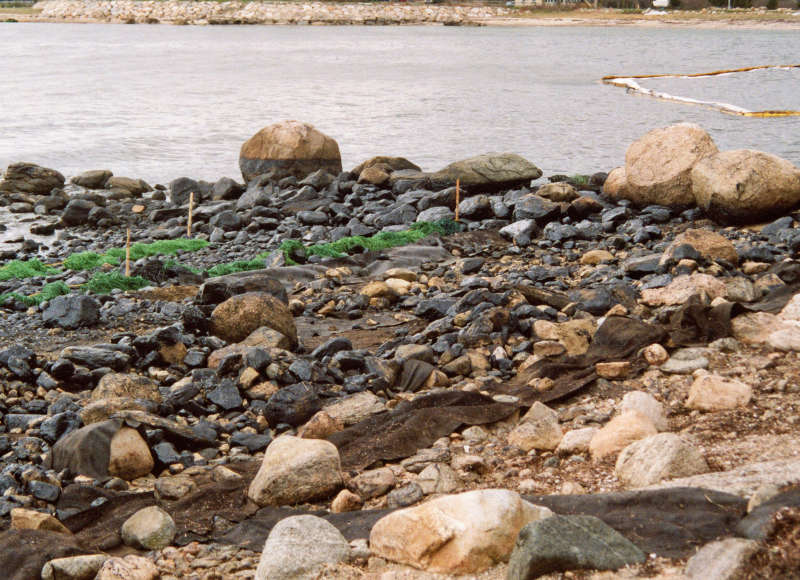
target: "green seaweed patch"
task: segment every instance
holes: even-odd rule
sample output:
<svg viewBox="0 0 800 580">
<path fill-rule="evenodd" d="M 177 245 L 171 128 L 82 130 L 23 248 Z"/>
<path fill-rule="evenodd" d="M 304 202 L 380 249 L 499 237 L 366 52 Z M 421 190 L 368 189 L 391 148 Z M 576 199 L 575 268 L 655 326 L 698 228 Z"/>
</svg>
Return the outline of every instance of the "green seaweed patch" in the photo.
<svg viewBox="0 0 800 580">
<path fill-rule="evenodd" d="M 130 246 L 130 259 L 135 261 L 143 258 L 161 255 L 173 255 L 180 251 L 194 252 L 209 245 L 208 241 L 200 239 L 191 239 L 182 238 L 173 240 L 161 240 L 150 243 L 135 243 Z M 72 270 L 87 270 L 99 267 L 105 264 L 118 265 L 126 256 L 125 248 L 113 248 L 102 254 L 91 252 L 83 252 L 71 255 L 63 262 L 66 268 Z"/>
<path fill-rule="evenodd" d="M 336 241 L 323 244 L 316 244 L 306 247 L 296 240 L 286 240 L 281 244 L 280 248 L 288 264 L 297 264 L 291 257 L 293 253 L 303 249 L 306 256 L 315 255 L 333 258 L 340 258 L 353 253 L 368 251 L 376 251 L 411 244 L 416 242 L 430 235 L 450 235 L 461 230 L 461 224 L 452 220 L 447 219 L 434 222 L 418 222 L 414 224 L 407 230 L 392 232 L 380 232 L 369 237 L 359 236 L 346 237 Z"/>
<path fill-rule="evenodd" d="M 127 277 L 116 271 L 105 273 L 99 272 L 94 274 L 90 280 L 81 287 L 85 291 L 96 294 L 107 294 L 116 288 L 124 291 L 131 290 L 137 290 L 147 286 L 152 285 L 152 282 L 139 276 L 133 276 Z"/>
<path fill-rule="evenodd" d="M 58 296 L 70 293 L 70 289 L 63 281 L 58 281 L 52 283 L 46 284 L 40 292 L 27 296 L 15 292 L 7 293 L 0 295 L 0 305 L 4 304 L 9 298 L 13 298 L 28 306 L 38 305 L 45 301 L 49 301 Z"/>
<path fill-rule="evenodd" d="M 248 271 L 263 269 L 266 267 L 265 260 L 269 253 L 263 253 L 251 260 L 234 261 L 234 262 L 219 264 L 208 269 L 206 273 L 210 277 L 214 277 L 226 275 L 237 272 Z"/>
<path fill-rule="evenodd" d="M 61 271 L 45 264 L 36 258 L 29 260 L 13 260 L 0 268 L 0 281 L 12 279 L 21 279 L 59 274 Z"/>
<path fill-rule="evenodd" d="M 66 269 L 73 270 L 87 270 L 96 268 L 105 264 L 118 265 L 119 260 L 106 254 L 98 254 L 94 252 L 86 251 L 87 252 L 74 253 L 64 260 L 63 265 Z"/>
</svg>

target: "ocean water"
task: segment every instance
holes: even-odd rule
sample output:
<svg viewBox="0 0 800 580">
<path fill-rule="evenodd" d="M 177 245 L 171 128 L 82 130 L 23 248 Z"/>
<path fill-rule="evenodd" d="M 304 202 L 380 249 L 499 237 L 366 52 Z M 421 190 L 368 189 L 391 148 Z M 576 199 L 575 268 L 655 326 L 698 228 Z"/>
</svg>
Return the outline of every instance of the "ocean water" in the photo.
<svg viewBox="0 0 800 580">
<path fill-rule="evenodd" d="M 225 175 L 239 179 L 238 152 L 241 144 L 261 127 L 286 118 L 309 122 L 338 141 L 346 169 L 373 155 L 403 155 L 429 171 L 456 160 L 493 150 L 520 153 L 550 173 L 606 171 L 623 163 L 626 146 L 650 129 L 682 121 L 696 122 L 708 130 L 721 148 L 754 148 L 780 155 L 800 166 L 800 117 L 771 119 L 732 117 L 713 110 L 647 98 L 600 82 L 604 75 L 691 73 L 769 64 L 792 64 L 800 53 L 800 36 L 794 31 L 658 29 L 614 27 L 527 28 L 242 26 L 206 27 L 93 24 L 0 24 L 0 170 L 13 161 L 29 161 L 57 169 L 70 176 L 89 169 L 111 169 L 114 173 L 160 183 L 182 176 L 213 180 Z M 702 79 L 660 79 L 648 86 L 683 96 L 720 101 L 752 109 L 800 109 L 800 68 Z"/>
</svg>

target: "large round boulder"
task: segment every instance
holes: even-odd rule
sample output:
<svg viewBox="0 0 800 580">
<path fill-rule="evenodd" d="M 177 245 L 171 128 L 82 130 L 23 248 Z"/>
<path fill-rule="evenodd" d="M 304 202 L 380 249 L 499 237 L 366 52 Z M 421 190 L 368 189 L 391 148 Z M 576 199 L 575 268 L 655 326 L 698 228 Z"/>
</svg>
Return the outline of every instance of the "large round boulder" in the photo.
<svg viewBox="0 0 800 580">
<path fill-rule="evenodd" d="M 684 206 L 693 205 L 694 197 L 692 190 L 692 169 L 698 161 L 718 152 L 717 147 L 708 133 L 696 124 L 682 123 L 664 128 L 652 130 L 628 147 L 625 160 L 625 185 L 623 189 L 624 195 L 636 205 L 644 206 L 654 204 L 669 206 Z"/>
<path fill-rule="evenodd" d="M 286 304 L 270 294 L 263 292 L 249 292 L 231 297 L 220 304 L 214 309 L 211 315 L 211 333 L 231 343 L 237 343 L 248 337 L 252 332 L 261 327 L 265 326 L 277 331 L 286 336 L 293 344 L 297 344 L 297 332 L 293 317 Z"/>
<path fill-rule="evenodd" d="M 335 140 L 315 129 L 312 125 L 296 121 L 283 121 L 264 128 L 244 143 L 240 151 L 239 165 L 244 179 L 246 183 L 263 174 L 269 174 L 276 179 L 291 176 L 302 178 L 315 171 L 323 169 L 335 175 L 342 171 L 341 157 L 338 144 Z"/>
<path fill-rule="evenodd" d="M 800 170 L 788 161 L 774 155 L 754 150 L 735 150 L 721 152 L 710 156 L 697 163 L 692 170 L 692 189 L 698 205 L 715 220 L 724 223 L 750 223 L 767 220 L 784 213 L 800 204 Z"/>
<path fill-rule="evenodd" d="M 30 163 L 21 162 L 11 164 L 7 167 L 2 179 L 0 179 L 0 192 L 21 193 L 40 195 L 48 195 L 52 189 L 62 187 L 65 182 L 64 176 L 56 170 L 46 168 Z"/>
</svg>

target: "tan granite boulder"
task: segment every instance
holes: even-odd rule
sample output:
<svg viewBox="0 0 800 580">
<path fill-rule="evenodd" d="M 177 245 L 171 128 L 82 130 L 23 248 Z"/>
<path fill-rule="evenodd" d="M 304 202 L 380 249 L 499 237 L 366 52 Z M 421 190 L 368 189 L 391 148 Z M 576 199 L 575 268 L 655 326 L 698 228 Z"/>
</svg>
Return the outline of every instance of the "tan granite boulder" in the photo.
<svg viewBox="0 0 800 580">
<path fill-rule="evenodd" d="M 239 164 L 245 183 L 262 174 L 270 174 L 276 179 L 292 175 L 301 178 L 322 168 L 335 176 L 342 171 L 341 157 L 338 144 L 334 139 L 317 130 L 310 124 L 291 120 L 279 122 L 263 128 L 244 143 L 240 151 Z"/>
<path fill-rule="evenodd" d="M 684 206 L 693 205 L 695 200 L 692 188 L 692 169 L 699 160 L 717 153 L 717 147 L 708 133 L 696 124 L 681 123 L 667 127 L 652 130 L 629 146 L 625 160 L 625 180 L 624 196 L 636 205 L 643 206 L 651 204 L 670 206 Z"/>
<path fill-rule="evenodd" d="M 693 193 L 698 205 L 714 219 L 722 223 L 754 223 L 782 215 L 800 204 L 800 170 L 788 161 L 774 155 L 754 150 L 734 150 L 720 152 L 705 158 L 692 169 L 691 177 Z"/>
<path fill-rule="evenodd" d="M 232 343 L 240 342 L 248 337 L 252 332 L 261 327 L 265 326 L 277 331 L 287 337 L 293 345 L 297 343 L 297 332 L 293 317 L 286 304 L 269 294 L 261 292 L 252 292 L 234 296 L 219 304 L 211 314 L 211 328 L 212 334 Z"/>
</svg>

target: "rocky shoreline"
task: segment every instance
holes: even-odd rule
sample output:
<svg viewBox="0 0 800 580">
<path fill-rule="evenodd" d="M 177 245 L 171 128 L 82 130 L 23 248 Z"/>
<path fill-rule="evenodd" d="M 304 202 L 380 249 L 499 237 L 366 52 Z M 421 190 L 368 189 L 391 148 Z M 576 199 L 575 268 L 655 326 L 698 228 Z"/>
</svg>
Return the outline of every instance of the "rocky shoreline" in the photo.
<svg viewBox="0 0 800 580">
<path fill-rule="evenodd" d="M 502 6 L 454 6 L 414 4 L 364 3 L 292 2 L 206 1 L 190 2 L 178 0 L 161 1 L 157 0 L 44 0 L 35 6 L 41 10 L 39 17 L 46 20 L 106 22 L 193 24 L 302 24 L 325 25 L 394 25 L 425 24 L 474 25 L 484 20 L 509 17 L 513 12 Z"/>
<path fill-rule="evenodd" d="M 512 154 L 484 154 L 426 174 L 404 157 L 376 157 L 343 172 L 337 142 L 303 123 L 286 122 L 267 127 L 242 146 L 243 183 L 225 176 L 213 184 L 182 177 L 162 186 L 93 170 L 67 180 L 57 171 L 26 163 L 11 164 L 0 181 L 0 206 L 9 223 L 35 233 L 6 236 L 0 267 L 0 492 L 0 564 L 13 578 L 206 578 L 792 578 L 800 559 L 795 538 L 800 520 L 800 261 L 800 169 L 761 152 L 719 152 L 711 136 L 692 124 L 654 130 L 630 146 L 624 167 L 588 176 L 544 176 L 532 162 Z M 126 230 L 132 233 L 130 276 L 125 276 Z"/>
</svg>

